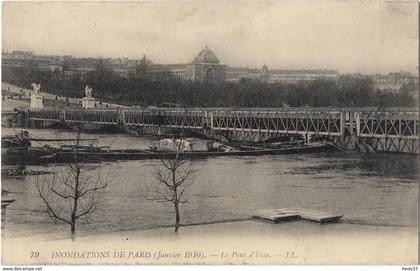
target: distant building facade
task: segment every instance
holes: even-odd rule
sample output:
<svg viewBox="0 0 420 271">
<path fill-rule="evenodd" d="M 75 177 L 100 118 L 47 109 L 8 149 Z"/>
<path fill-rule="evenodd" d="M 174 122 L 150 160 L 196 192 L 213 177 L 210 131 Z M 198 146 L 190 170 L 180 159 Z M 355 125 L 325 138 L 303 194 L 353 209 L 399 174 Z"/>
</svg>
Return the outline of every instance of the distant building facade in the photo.
<svg viewBox="0 0 420 271">
<path fill-rule="evenodd" d="M 244 67 L 227 67 L 226 69 L 226 73 L 225 80 L 227 81 L 234 82 L 238 82 L 242 79 L 247 79 L 256 80 L 267 81 L 264 77 L 265 72 L 261 69 Z"/>
<path fill-rule="evenodd" d="M 203 48 L 190 64 L 169 64 L 155 65 L 148 68 L 151 73 L 155 72 L 162 75 L 164 70 L 165 71 L 178 79 L 202 82 L 216 82 L 225 81 L 238 82 L 243 79 L 259 80 L 263 82 L 273 83 L 277 82 L 290 83 L 295 83 L 303 81 L 312 81 L 320 78 L 332 80 L 338 80 L 339 76 L 338 71 L 332 70 L 309 70 L 305 69 L 299 70 L 285 70 L 275 69 L 271 70 L 264 64 L 261 69 L 244 67 L 231 67 L 221 64 L 215 53 L 207 47 Z"/>
<path fill-rule="evenodd" d="M 403 86 L 412 85 L 418 85 L 418 77 L 406 72 L 400 72 L 398 73 L 391 73 L 384 75 L 382 75 L 378 74 L 373 76 L 373 80 L 375 89 L 380 90 L 399 91 Z"/>
<path fill-rule="evenodd" d="M 278 82 L 282 82 L 286 83 L 295 84 L 301 82 L 308 82 L 317 80 L 322 79 L 334 81 L 338 81 L 339 77 L 338 71 L 334 70 L 312 69 L 288 70 L 284 70 L 276 69 L 274 70 L 269 70 L 267 76 L 267 81 L 271 83 Z"/>
<path fill-rule="evenodd" d="M 66 78 L 70 79 L 74 77 L 85 79 L 88 73 L 95 71 L 100 63 L 122 78 L 137 77 L 145 78 L 153 81 L 166 80 L 171 77 L 196 82 L 219 82 L 223 81 L 238 82 L 242 79 L 257 80 L 268 83 L 274 83 L 278 82 L 294 84 L 301 82 L 310 82 L 319 79 L 346 82 L 368 77 L 372 79 L 375 89 L 382 90 L 398 91 L 406 85 L 418 85 L 418 77 L 405 72 L 373 75 L 350 74 L 341 76 L 337 70 L 313 69 L 270 69 L 265 64 L 260 68 L 232 67 L 221 64 L 217 56 L 212 50 L 205 46 L 190 63 L 178 64 L 155 64 L 144 56 L 140 59 L 116 58 L 112 59 L 86 58 L 77 58 L 70 56 L 40 56 L 31 51 L 2 51 L 2 68 L 32 66 L 40 70 L 60 73 Z"/>
<path fill-rule="evenodd" d="M 32 59 L 35 57 L 35 53 L 32 51 L 13 51 L 11 52 L 5 51 L 2 52 L 2 57 L 8 58 L 21 59 Z"/>
<path fill-rule="evenodd" d="M 191 63 L 179 64 L 155 64 L 144 56 L 142 59 L 132 60 L 127 58 L 115 59 L 77 58 L 69 56 L 37 56 L 33 52 L 23 51 L 3 52 L 3 56 L 2 65 L 5 67 L 34 65 L 41 70 L 59 72 L 63 74 L 65 78 L 77 77 L 84 79 L 88 73 L 94 71 L 100 61 L 109 69 L 110 69 L 116 74 L 124 78 L 135 76 L 143 76 L 151 80 L 164 80 L 170 77 L 197 82 L 216 82 L 227 81 L 238 82 L 243 78 L 271 83 L 275 82 L 294 83 L 302 81 L 310 81 L 319 78 L 325 78 L 334 80 L 338 78 L 338 72 L 327 70 L 270 70 L 265 64 L 261 69 L 253 68 L 231 67 L 221 64 L 215 53 L 206 46 L 196 56 Z"/>
<path fill-rule="evenodd" d="M 63 62 L 63 73 L 64 77 L 68 79 L 75 78 L 85 79 L 87 74 L 90 72 L 94 71 L 96 68 L 97 63 L 97 59 L 91 58 L 74 58 L 70 56 L 65 56 Z"/>
<path fill-rule="evenodd" d="M 29 65 L 34 61 L 35 56 L 34 52 L 28 51 L 14 51 L 10 52 L 6 51 L 2 51 L 2 66 L 5 67 L 18 67 L 22 66 Z"/>
<path fill-rule="evenodd" d="M 329 80 L 338 81 L 339 77 L 339 72 L 334 70 L 308 69 L 293 70 L 283 69 L 270 69 L 264 64 L 261 69 L 254 68 L 232 67 L 228 67 L 226 70 L 226 81 L 238 82 L 242 79 L 248 79 L 259 80 L 263 82 L 271 83 L 275 83 L 279 82 L 286 83 L 295 84 L 299 82 L 306 82 L 313 81 L 317 79 L 325 79 Z"/>
<path fill-rule="evenodd" d="M 7 68 L 8 67 L 19 67 L 32 66 L 37 68 L 40 70 L 55 72 L 63 72 L 62 57 L 56 56 L 43 56 L 35 55 L 35 53 L 31 51 L 14 51 L 10 52 L 6 51 L 2 51 L 2 66 Z"/>
<path fill-rule="evenodd" d="M 339 81 L 341 85 L 351 85 L 359 83 L 364 80 L 367 81 L 373 86 L 373 79 L 372 75 L 362 74 L 358 73 L 356 74 L 341 74 L 339 77 Z"/>
</svg>

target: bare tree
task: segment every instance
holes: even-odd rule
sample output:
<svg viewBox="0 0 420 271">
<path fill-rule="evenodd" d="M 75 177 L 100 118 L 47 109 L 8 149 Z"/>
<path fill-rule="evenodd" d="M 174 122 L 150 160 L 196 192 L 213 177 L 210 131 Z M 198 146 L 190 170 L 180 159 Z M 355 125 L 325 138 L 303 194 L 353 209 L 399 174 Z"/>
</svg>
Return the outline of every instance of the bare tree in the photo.
<svg viewBox="0 0 420 271">
<path fill-rule="evenodd" d="M 177 140 L 172 138 L 173 145 L 175 146 L 175 151 L 174 155 L 169 157 L 166 159 L 161 159 L 161 165 L 156 168 L 155 175 L 155 179 L 158 184 L 158 188 L 157 192 L 158 196 L 158 201 L 165 202 L 173 204 L 175 213 L 175 232 L 177 232 L 180 224 L 180 210 L 179 205 L 188 202 L 184 198 L 185 188 L 192 184 L 192 178 L 195 172 L 196 171 L 187 165 L 188 160 L 182 158 L 181 154 L 184 150 L 184 142 L 187 142 L 183 139 L 181 133 L 181 138 Z"/>
<path fill-rule="evenodd" d="M 37 177 L 35 183 L 37 191 L 39 195 L 46 207 L 48 215 L 54 220 L 66 223 L 70 225 L 71 237 L 74 241 L 76 228 L 76 222 L 80 219 L 87 219 L 91 214 L 97 210 L 99 202 L 103 195 L 103 190 L 109 185 L 110 181 L 109 176 L 111 167 L 105 176 L 101 176 L 100 167 L 99 168 L 96 177 L 88 176 L 85 166 L 86 164 L 80 161 L 79 153 L 80 141 L 80 132 L 78 129 L 76 139 L 71 152 L 69 153 L 72 157 L 70 162 L 62 169 L 49 176 Z"/>
</svg>

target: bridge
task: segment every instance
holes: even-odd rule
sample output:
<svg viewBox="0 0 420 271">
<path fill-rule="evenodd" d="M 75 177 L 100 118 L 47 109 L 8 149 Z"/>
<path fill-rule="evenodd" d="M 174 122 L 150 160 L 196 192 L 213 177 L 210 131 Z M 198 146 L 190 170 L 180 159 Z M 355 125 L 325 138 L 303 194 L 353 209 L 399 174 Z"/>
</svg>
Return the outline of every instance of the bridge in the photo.
<svg viewBox="0 0 420 271">
<path fill-rule="evenodd" d="M 308 142 L 312 140 L 324 140 L 332 142 L 341 148 L 372 152 L 393 152 L 418 153 L 418 125 L 419 117 L 418 110 L 413 108 L 370 108 L 243 108 L 239 109 L 229 108 L 163 108 L 141 109 L 108 110 L 88 109 L 58 109 L 54 108 L 32 109 L 26 111 L 26 121 L 33 122 L 61 122 L 73 125 L 89 124 L 104 125 L 112 125 L 140 131 L 148 130 L 157 133 L 164 133 L 169 130 L 185 130 L 202 134 L 211 138 L 245 142 L 260 142 L 280 137 L 286 135 L 298 135 L 304 138 Z"/>
</svg>

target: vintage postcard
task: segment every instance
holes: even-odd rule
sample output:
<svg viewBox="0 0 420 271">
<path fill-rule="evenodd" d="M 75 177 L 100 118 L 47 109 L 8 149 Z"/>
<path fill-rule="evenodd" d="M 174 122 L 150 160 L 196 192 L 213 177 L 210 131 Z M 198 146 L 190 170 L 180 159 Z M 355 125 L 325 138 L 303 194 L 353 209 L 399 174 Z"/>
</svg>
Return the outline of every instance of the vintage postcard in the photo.
<svg viewBox="0 0 420 271">
<path fill-rule="evenodd" d="M 418 103 L 419 83 L 418 71 L 419 16 L 418 1 L 231 1 L 53 2 L 2 2 L 1 111 L 1 265 L 225 265 L 416 265 L 418 261 L 419 121 Z"/>
</svg>

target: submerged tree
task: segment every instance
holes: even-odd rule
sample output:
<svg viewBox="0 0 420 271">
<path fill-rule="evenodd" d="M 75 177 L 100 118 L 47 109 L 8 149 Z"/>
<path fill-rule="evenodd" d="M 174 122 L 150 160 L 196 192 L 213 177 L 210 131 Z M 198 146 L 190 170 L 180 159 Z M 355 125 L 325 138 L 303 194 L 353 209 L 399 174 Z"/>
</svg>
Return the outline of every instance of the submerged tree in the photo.
<svg viewBox="0 0 420 271">
<path fill-rule="evenodd" d="M 156 168 L 155 176 L 155 180 L 158 184 L 157 194 L 159 195 L 157 201 L 170 203 L 173 205 L 175 214 L 175 232 L 177 232 L 180 225 L 180 204 L 186 203 L 187 201 L 184 197 L 185 188 L 192 184 L 192 178 L 195 172 L 196 171 L 187 165 L 188 160 L 182 158 L 181 153 L 185 151 L 188 147 L 185 140 L 183 139 L 181 134 L 181 139 L 169 139 L 172 143 L 174 154 L 166 159 L 161 159 L 161 165 Z"/>
<path fill-rule="evenodd" d="M 76 222 L 80 219 L 86 219 L 98 209 L 98 205 L 103 195 L 103 190 L 109 185 L 110 181 L 109 177 L 110 169 L 105 176 L 101 176 L 100 167 L 99 168 L 96 177 L 88 176 L 86 167 L 79 157 L 80 141 L 80 132 L 78 131 L 74 146 L 72 144 L 71 158 L 67 165 L 50 176 L 37 177 L 35 183 L 37 191 L 39 195 L 46 207 L 48 215 L 55 221 L 63 222 L 69 224 L 72 239 L 74 240 L 76 229 Z"/>
</svg>

